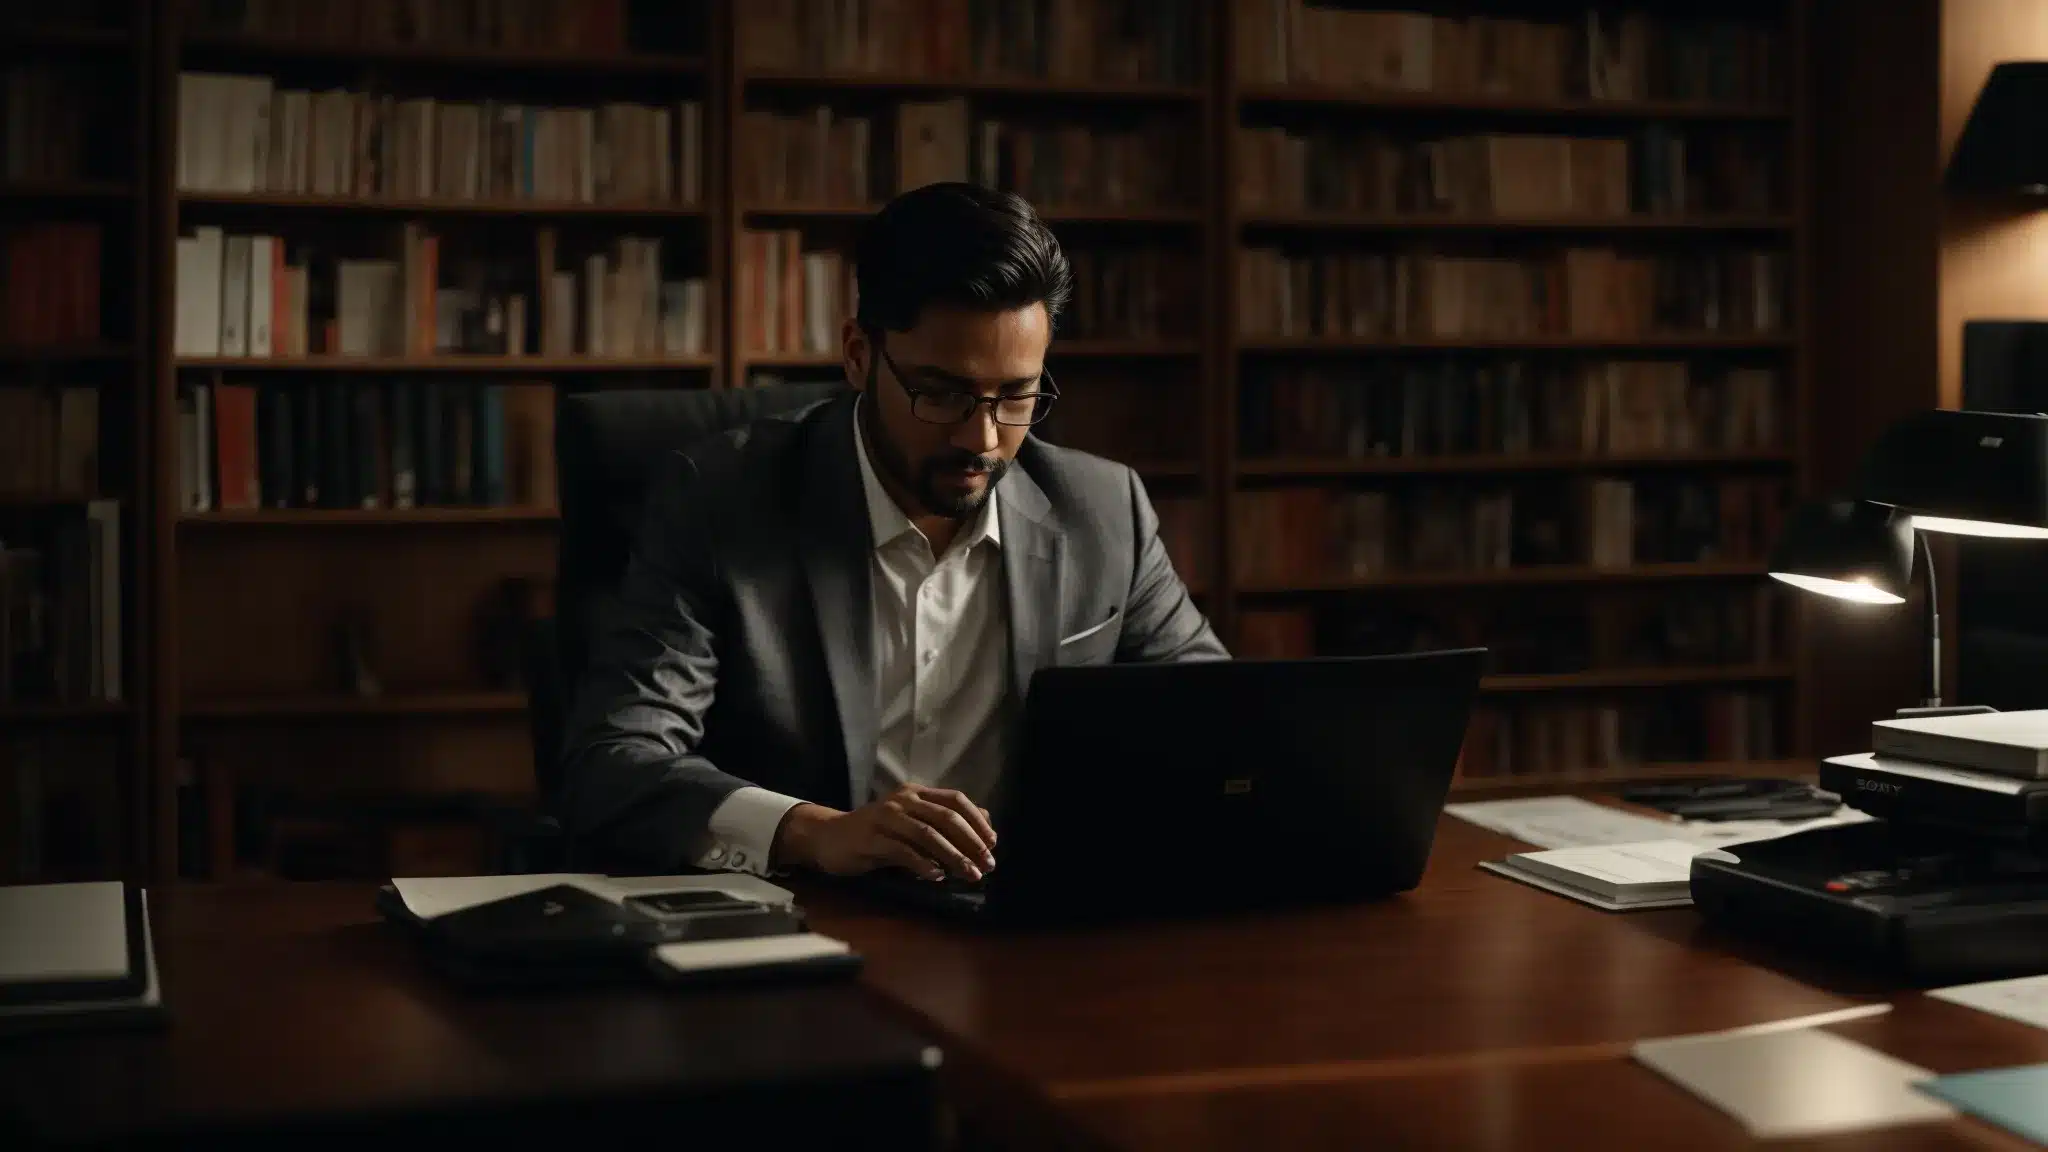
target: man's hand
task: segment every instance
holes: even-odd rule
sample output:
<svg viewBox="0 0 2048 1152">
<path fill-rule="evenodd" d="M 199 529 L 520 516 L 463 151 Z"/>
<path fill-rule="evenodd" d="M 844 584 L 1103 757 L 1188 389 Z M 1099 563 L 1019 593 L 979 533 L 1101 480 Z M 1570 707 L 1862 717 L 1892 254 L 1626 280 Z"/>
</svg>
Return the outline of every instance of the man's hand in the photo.
<svg viewBox="0 0 2048 1152">
<path fill-rule="evenodd" d="M 802 865 L 835 875 L 855 875 L 891 864 L 929 880 L 939 880 L 947 874 L 975 881 L 994 866 L 993 847 L 997 839 L 986 812 L 958 791 L 907 783 L 890 795 L 847 813 L 809 803 L 792 807 L 777 830 L 771 854 L 777 866 Z"/>
</svg>

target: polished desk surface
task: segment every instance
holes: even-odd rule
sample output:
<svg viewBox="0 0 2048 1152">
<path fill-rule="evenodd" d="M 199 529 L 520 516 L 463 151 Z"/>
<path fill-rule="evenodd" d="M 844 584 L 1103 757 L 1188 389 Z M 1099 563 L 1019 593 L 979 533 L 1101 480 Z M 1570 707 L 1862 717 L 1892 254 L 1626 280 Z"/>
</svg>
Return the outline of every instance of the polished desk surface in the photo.
<svg viewBox="0 0 2048 1152">
<path fill-rule="evenodd" d="M 868 959 L 863 980 L 946 1046 L 949 1070 L 1048 1104 L 1083 1135 L 1117 1148 L 1353 1147 L 1510 1148 L 1727 1148 L 1749 1144 L 1738 1124 L 1628 1058 L 1634 1040 L 1739 1026 L 1893 999 L 1894 1013 L 1837 1030 L 1940 1073 L 2048 1060 L 2048 1032 L 1802 965 L 1713 937 L 1690 908 L 1614 915 L 1476 869 L 1475 864 L 1528 846 L 1445 816 L 1425 879 L 1415 892 L 1371 904 L 1131 928 L 1022 934 L 963 930 L 807 892 L 817 929 L 852 941 Z M 1971 1120 L 1875 1133 L 1816 1146 L 1858 1148 L 2028 1147 Z M 1104 886 L 1146 883 L 1145 861 L 1105 862 Z"/>
<path fill-rule="evenodd" d="M 374 920 L 369 886 L 179 887 L 154 901 L 172 1023 L 159 1033 L 0 1044 L 0 1098 L 117 1127 L 128 1117 L 432 1106 L 454 1098 L 487 1106 L 541 1091 L 603 1097 L 695 1079 L 866 1073 L 899 1064 L 919 1047 L 895 1025 L 906 1022 L 944 1048 L 947 1089 L 979 1131 L 1007 1134 L 1012 1145 L 1131 1149 L 1428 1147 L 1714 1150 L 1749 1146 L 1737 1123 L 1628 1059 L 1633 1040 L 1782 1019 L 1887 998 L 1896 1010 L 1836 1030 L 1938 1072 L 2048 1061 L 2048 1033 L 1714 937 L 1689 909 L 1611 915 L 1474 868 L 1524 845 L 1445 817 L 1426 878 L 1415 892 L 1369 904 L 1130 927 L 1030 933 L 964 929 L 799 883 L 817 929 L 853 942 L 867 958 L 862 985 L 698 995 L 629 988 L 534 999 L 464 996 L 423 974 L 402 935 Z M 2026 1148 L 1974 1120 L 1958 1120 L 1788 1146 L 1863 1149 Z M 1104 885 L 1148 882 L 1145 861 L 1105 865 Z"/>
<path fill-rule="evenodd" d="M 766 1086 L 830 1083 L 900 1103 L 906 1081 L 928 1081 L 933 1048 L 850 983 L 700 994 L 639 987 L 548 993 L 464 994 L 425 969 L 406 934 L 377 917 L 372 885 L 318 883 L 250 886 L 181 885 L 150 893 L 152 924 L 167 1012 L 163 1023 L 113 1030 L 0 1039 L 0 1147 L 10 1110 L 58 1142 L 121 1139 L 124 1133 L 340 1120 L 372 1124 L 380 1117 L 465 1119 L 552 1105 L 605 1108 L 616 1120 L 637 1106 L 658 1112 L 686 1093 L 757 1091 Z"/>
</svg>

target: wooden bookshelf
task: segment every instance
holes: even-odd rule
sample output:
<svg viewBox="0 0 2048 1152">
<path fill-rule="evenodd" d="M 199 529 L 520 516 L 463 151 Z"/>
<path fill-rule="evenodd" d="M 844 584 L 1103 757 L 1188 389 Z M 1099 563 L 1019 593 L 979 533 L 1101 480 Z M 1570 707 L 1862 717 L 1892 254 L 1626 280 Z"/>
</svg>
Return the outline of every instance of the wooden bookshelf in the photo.
<svg viewBox="0 0 2048 1152">
<path fill-rule="evenodd" d="M 16 150 L 0 173 L 0 230 L 11 279 L 0 335 L 0 455 L 11 466 L 35 439 L 52 470 L 46 480 L 0 494 L 0 547 L 45 552 L 40 567 L 0 567 L 41 576 L 40 607 L 73 672 L 90 659 L 90 684 L 33 684 L 17 677 L 12 693 L 0 698 L 0 789 L 84 802 L 88 826 L 25 836 L 46 813 L 13 807 L 1 826 L 0 884 L 59 879 L 139 879 L 149 876 L 153 617 L 149 588 L 151 422 L 145 385 L 150 293 L 152 216 L 145 196 L 153 93 L 147 83 L 149 2 L 118 0 L 96 6 L 96 24 L 59 10 L 0 17 L 0 62 L 28 148 Z M 109 501 L 119 521 L 102 557 L 73 566 L 48 550 L 59 537 L 42 532 L 54 519 L 75 523 Z M 66 414 L 22 420 L 17 391 L 91 395 L 87 456 L 75 460 Z M 90 628 L 75 635 L 64 622 L 75 597 L 96 603 Z M 22 67 L 49 68 L 43 80 L 14 85 Z M 12 245 L 37 243 L 61 228 L 74 234 L 39 250 Z M 14 845 L 34 842 L 39 861 L 16 857 Z M 91 471 L 86 483 L 67 479 L 73 466 Z M 14 575 L 10 595 L 23 596 L 23 580 Z"/>
<path fill-rule="evenodd" d="M 702 217 L 708 210 L 701 205 L 661 202 L 597 203 L 536 198 L 463 199 L 404 197 L 351 197 L 277 192 L 249 193 L 208 191 L 180 193 L 180 203 L 190 208 L 214 207 L 242 209 L 267 209 L 330 213 L 387 213 L 429 216 L 541 216 L 565 218 L 631 218 Z"/>
<path fill-rule="evenodd" d="M 0 186 L 0 213 L 11 218 L 54 210 L 134 222 L 134 280 L 154 306 L 87 345 L 0 348 L 0 370 L 17 375 L 84 373 L 138 400 L 132 452 L 136 574 L 131 704 L 105 715 L 48 714 L 67 728 L 135 721 L 135 850 L 159 879 L 177 873 L 177 764 L 194 757 L 200 779 L 222 777 L 222 756 L 297 763 L 282 736 L 311 721 L 359 760 L 412 765 L 441 786 L 448 772 L 521 774 L 524 699 L 474 669 L 472 611 L 505 581 L 547 582 L 557 514 L 536 507 L 294 508 L 195 511 L 182 505 L 180 393 L 196 385 L 292 392 L 360 383 L 386 387 L 739 387 L 757 375 L 819 380 L 838 374 L 840 355 L 763 349 L 746 343 L 742 266 L 750 232 L 791 232 L 804 252 L 848 252 L 862 222 L 896 190 L 884 165 L 903 104 L 965 100 L 971 141 L 982 124 L 1088 127 L 1095 140 L 1131 124 L 1166 120 L 1186 140 L 1188 173 L 1156 207 L 1041 195 L 1041 210 L 1071 252 L 1137 246 L 1186 257 L 1190 322 L 1138 337 L 1062 331 L 1050 355 L 1069 404 L 1129 390 L 1131 411 L 1172 414 L 1159 442 L 1103 447 L 1141 472 L 1161 506 L 1178 501 L 1199 532 L 1184 576 L 1230 644 L 1246 616 L 1438 600 L 1478 606 L 1745 591 L 1765 583 L 1758 560 L 1597 567 L 1584 563 L 1285 580 L 1234 581 L 1232 505 L 1238 494 L 1307 486 L 1342 492 L 1420 487 L 1517 491 L 1603 480 L 1726 478 L 1805 485 L 1808 462 L 1787 446 L 1597 452 L 1544 447 L 1360 458 L 1340 446 L 1248 450 L 1239 433 L 1246 392 L 1260 373 L 1390 371 L 1454 360 L 1566 368 L 1593 359 L 1760 366 L 1785 374 L 1787 445 L 1807 443 L 1811 185 L 1804 67 L 1807 0 L 1758 0 L 1784 36 L 1788 99 L 1594 99 L 1267 83 L 1244 61 L 1230 5 L 1188 5 L 1196 66 L 1186 82 L 1109 78 L 1122 57 L 1105 56 L 1100 79 L 1044 79 L 966 65 L 941 74 L 754 65 L 741 45 L 749 8 L 738 0 L 675 0 L 699 25 L 698 41 L 645 52 L 317 41 L 180 27 L 174 5 L 135 3 L 133 28 L 44 34 L 79 60 L 134 61 L 149 79 L 137 96 L 131 158 L 121 171 Z M 521 249 L 544 228 L 565 237 L 658 236 L 665 259 L 706 283 L 704 352 L 687 355 L 463 354 L 246 356 L 177 354 L 177 238 L 197 227 L 342 243 L 416 222 L 452 246 L 477 236 Z M 702 105 L 702 193 L 690 204 L 179 187 L 179 71 L 264 75 L 297 90 L 376 86 L 399 97 L 560 105 L 697 101 Z M 1247 243 L 1307 253 L 1338 247 L 1520 253 L 1584 246 L 1661 251 L 1790 250 L 1789 327 L 1765 332 L 1658 327 L 1627 336 L 1270 336 L 1239 333 L 1239 249 Z M 1383 131 L 1401 137 L 1518 133 L 1636 139 L 1639 133 L 1752 133 L 1784 145 L 1783 196 L 1766 207 L 1492 214 L 1240 205 L 1238 125 Z M 1796 718 L 1810 691 L 1801 658 L 1772 657 L 1486 678 L 1487 707 L 1753 690 L 1785 698 Z M 870 119 L 876 153 L 869 191 L 785 197 L 756 189 L 744 165 L 750 109 L 799 118 L 819 106 Z M 1696 772 L 1795 774 L 1812 766 L 1772 756 L 1735 764 L 1644 764 L 1620 773 L 1474 777 L 1459 790 L 1554 787 Z M 335 683 L 332 616 L 365 614 L 390 683 L 384 696 L 358 699 Z M 814 334 L 764 344 L 817 348 Z M 1455 10 L 1484 19 L 1485 0 Z"/>
<path fill-rule="evenodd" d="M 370 357 L 333 355 L 295 356 L 190 356 L 176 358 L 176 368 L 232 372 L 439 373 L 479 372 L 520 374 L 638 372 L 713 368 L 718 360 L 713 356 L 553 356 L 529 355 L 441 354 L 425 356 Z"/>
<path fill-rule="evenodd" d="M 1392 617 L 1421 610 L 1429 626 L 1506 653 L 1541 640 L 1487 633 L 1537 603 L 1544 623 L 1582 604 L 1589 638 L 1611 634 L 1593 622 L 1628 605 L 1730 603 L 1768 584 L 1753 541 L 1701 553 L 1742 558 L 1624 565 L 1528 561 L 1521 515 L 1546 516 L 1560 492 L 1567 502 L 1563 552 L 1590 557 L 1597 510 L 1574 495 L 1620 484 L 1628 495 L 1696 482 L 1728 501 L 1800 483 L 1804 394 L 1806 177 L 1794 140 L 1803 123 L 1804 0 L 1756 6 L 1728 19 L 1777 35 L 1787 69 L 1776 91 L 1709 86 L 1686 91 L 1644 69 L 1612 74 L 1586 53 L 1561 94 L 1435 87 L 1462 66 L 1449 56 L 1425 61 L 1422 82 L 1377 88 L 1308 82 L 1314 68 L 1351 66 L 1315 53 L 1293 57 L 1287 35 L 1323 36 L 1283 0 L 1247 0 L 1224 18 L 1221 230 L 1228 244 L 1215 284 L 1220 300 L 1218 485 L 1227 496 L 1212 506 L 1220 565 L 1261 549 L 1248 535 L 1285 522 L 1288 540 L 1313 527 L 1282 515 L 1284 507 L 1384 533 L 1388 571 L 1364 577 L 1312 574 L 1277 580 L 1269 563 L 1248 561 L 1217 607 L 1227 640 L 1291 654 L 1340 654 L 1354 611 Z M 1473 740 L 1520 747 L 1522 721 L 1581 724 L 1594 709 L 1632 709 L 1631 699 L 1734 698 L 1725 715 L 1782 754 L 1805 755 L 1795 717 L 1802 692 L 1796 623 L 1789 638 L 1754 625 L 1775 649 L 1726 664 L 1647 667 L 1600 655 L 1581 673 L 1486 676 Z M 1725 386 L 1735 371 L 1770 374 L 1777 404 L 1770 443 L 1612 433 L 1607 415 L 1562 443 L 1542 405 L 1594 389 L 1586 364 L 1684 363 L 1683 395 Z M 1764 249 L 1790 277 L 1772 289 L 1790 323 L 1736 325 L 1710 312 L 1625 319 L 1621 306 L 1582 327 L 1566 277 L 1581 274 L 1552 254 L 1577 247 L 1603 250 L 1674 275 Z M 1533 308 L 1534 322 L 1495 318 L 1511 302 L 1485 295 L 1482 315 L 1506 335 L 1434 335 L 1421 293 L 1402 319 L 1369 292 L 1346 318 L 1341 302 L 1360 276 L 1422 277 L 1422 262 L 1437 255 L 1523 261 L 1523 273 L 1564 292 L 1563 317 Z M 1571 164 L 1624 148 L 1630 159 L 1672 137 L 1730 151 L 1781 180 L 1738 187 L 1656 187 L 1642 168 L 1631 169 L 1619 193 L 1601 177 L 1560 197 L 1531 156 L 1556 144 L 1498 145 L 1515 137 L 1568 138 Z M 1512 549 L 1515 564 L 1412 570 L 1392 552 L 1414 539 L 1405 519 L 1425 496 L 1434 515 L 1472 516 L 1469 549 Z M 1619 772 L 1529 776 L 1490 763 L 1459 789 L 1548 789 L 1674 773 L 1780 770 L 1776 755 L 1738 764 L 1641 764 Z M 1325 277 L 1292 312 L 1270 306 L 1257 285 L 1304 272 Z M 1443 177 L 1421 192 L 1373 184 L 1368 169 L 1408 160 Z M 1476 543 L 1500 493 L 1511 498 L 1512 544 Z M 1524 9 L 1482 4 L 1455 7 L 1466 21 L 1527 15 Z M 1607 388 L 1665 388 L 1669 382 L 1646 373 L 1608 379 Z M 1501 430 L 1518 418 L 1479 405 L 1521 403 L 1530 418 L 1513 437 Z M 1541 401 L 1506 399 L 1503 364 Z M 1316 444 L 1317 422 L 1339 421 L 1343 434 Z M 1402 14 L 1404 22 L 1434 19 L 1428 3 Z M 1293 504 L 1300 488 L 1324 499 Z M 1319 20 L 1364 19 L 1326 10 Z"/>
<path fill-rule="evenodd" d="M 389 694 L 375 697 L 325 696 L 261 696 L 193 700 L 187 712 L 192 718 L 206 721 L 413 718 L 429 720 L 450 716 L 518 714 L 524 711 L 527 700 L 522 692 L 422 692 Z"/>
<path fill-rule="evenodd" d="M 1239 87 L 1238 98 L 1248 105 L 1310 105 L 1383 112 L 1456 113 L 1493 117 L 1574 118 L 1596 120 L 1685 120 L 1778 122 L 1791 120 L 1791 108 L 1685 101 L 1553 99 L 1329 87 L 1301 84 L 1249 84 Z"/>
<path fill-rule="evenodd" d="M 148 367 L 156 422 L 154 599 L 165 606 L 153 705 L 155 872 L 176 875 L 179 762 L 230 811 L 232 793 L 249 781 L 315 796 L 323 779 L 370 774 L 376 789 L 513 796 L 531 788 L 524 694 L 489 686 L 517 681 L 517 617 L 544 609 L 551 583 L 558 511 L 512 491 L 484 497 L 487 475 L 514 486 L 553 475 L 531 455 L 552 452 L 551 403 L 546 428 L 512 394 L 626 384 L 634 387 L 718 387 L 728 220 L 724 43 L 729 0 L 684 0 L 631 27 L 675 40 L 643 50 L 513 39 L 546 5 L 522 3 L 518 17 L 469 26 L 477 37 L 424 43 L 303 39 L 259 22 L 290 15 L 281 7 L 163 6 L 152 70 L 158 157 L 148 187 L 161 213 L 151 250 L 163 285 Z M 435 135 L 433 149 L 392 152 L 371 172 L 339 154 L 223 159 L 182 151 L 181 72 L 260 77 L 275 111 L 286 107 L 282 92 L 349 92 L 339 112 L 354 118 L 391 96 L 393 135 L 418 132 L 394 106 L 412 102 Z M 273 238 L 286 268 L 328 278 L 292 305 L 305 313 L 269 350 L 220 336 L 219 348 L 181 346 L 178 243 L 206 228 L 221 230 L 227 283 L 237 237 Z M 383 506 L 268 486 L 253 507 L 222 470 L 197 487 L 185 464 L 197 435 L 211 436 L 201 468 L 224 470 L 220 408 L 195 425 L 197 396 L 226 390 L 294 402 L 325 425 L 319 455 L 349 437 L 342 477 Z M 440 485 L 477 485 L 450 498 L 419 480 L 420 507 L 392 508 L 398 468 L 386 442 L 373 449 L 363 420 L 389 433 L 400 394 L 468 421 L 468 404 L 506 403 L 504 460 L 486 473 L 483 423 L 475 425 L 475 469 L 458 469 L 443 453 Z M 518 150 L 509 172 L 484 162 L 488 133 L 474 135 L 478 161 L 456 166 L 450 120 L 487 101 L 575 124 L 573 109 L 623 104 L 640 108 L 637 120 L 602 120 L 635 144 L 601 169 L 554 150 Z M 701 281 L 699 346 L 630 320 L 593 330 L 587 257 L 611 274 L 659 244 L 657 276 L 635 278 L 651 294 L 673 282 Z M 342 331 L 338 265 L 344 261 L 392 260 L 401 268 L 390 293 L 368 306 L 414 310 L 365 341 Z M 574 300 L 557 301 L 537 271 L 541 253 L 567 276 Z M 223 877 L 242 873 L 216 837 L 207 861 Z M 421 267 L 435 291 L 400 295 L 405 273 Z M 502 330 L 524 309 L 519 345 L 480 334 Z M 296 726 L 320 722 L 327 733 L 311 747 Z M 367 672 L 384 690 L 355 692 L 351 677 Z M 431 237 L 434 247 L 398 247 L 401 236 Z M 247 452 L 270 452 L 261 422 Z"/>
<path fill-rule="evenodd" d="M 1200 86 L 1137 82 L 1053 80 L 977 76 L 939 77 L 902 74 L 792 72 L 751 69 L 737 75 L 739 83 L 748 87 L 813 90 L 1039 98 L 1078 101 L 1199 103 L 1207 97 L 1207 90 Z"/>
<path fill-rule="evenodd" d="M 1785 466 L 1794 462 L 1791 453 L 1778 451 L 1675 451 L 1667 452 L 1595 455 L 1572 453 L 1539 453 L 1343 458 L 1248 458 L 1238 461 L 1237 473 L 1242 477 L 1387 476 L 1478 473 L 1551 472 L 1695 468 L 1721 465 Z"/>
<path fill-rule="evenodd" d="M 1625 567 L 1602 568 L 1582 565 L 1536 565 L 1498 569 L 1401 572 L 1359 577 L 1334 576 L 1301 578 L 1281 584 L 1237 584 L 1240 595 L 1265 596 L 1325 592 L 1357 592 L 1404 589 L 1501 588 L 1536 586 L 1593 586 L 1701 580 L 1726 580 L 1763 577 L 1765 570 L 1761 563 L 1692 562 L 1659 564 L 1643 563 Z"/>
<path fill-rule="evenodd" d="M 1565 673 L 1491 675 L 1482 678 L 1480 688 L 1485 693 L 1576 692 L 1622 689 L 1646 689 L 1685 685 L 1712 684 L 1736 684 L 1790 679 L 1794 672 L 1789 664 L 1633 668 Z"/>
<path fill-rule="evenodd" d="M 406 509 L 366 509 L 278 508 L 243 511 L 220 511 L 184 514 L 177 521 L 180 528 L 213 529 L 283 527 L 365 527 L 534 524 L 551 525 L 558 522 L 559 514 L 555 509 L 535 507 L 453 507 L 431 506 Z"/>
</svg>

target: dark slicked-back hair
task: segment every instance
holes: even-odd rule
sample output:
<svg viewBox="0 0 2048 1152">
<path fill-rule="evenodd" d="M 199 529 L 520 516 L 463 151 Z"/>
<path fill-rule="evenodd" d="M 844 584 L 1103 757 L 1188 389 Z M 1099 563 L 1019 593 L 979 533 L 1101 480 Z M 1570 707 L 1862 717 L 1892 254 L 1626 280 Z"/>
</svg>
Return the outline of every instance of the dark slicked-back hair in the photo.
<svg viewBox="0 0 2048 1152">
<path fill-rule="evenodd" d="M 870 333 L 909 330 L 928 305 L 941 304 L 982 311 L 1009 311 L 1042 302 L 1055 329 L 1070 296 L 1073 275 L 1058 242 L 1028 202 L 1017 196 L 966 183 L 949 182 L 927 185 L 894 198 L 868 223 L 857 248 L 858 323 Z"/>
</svg>

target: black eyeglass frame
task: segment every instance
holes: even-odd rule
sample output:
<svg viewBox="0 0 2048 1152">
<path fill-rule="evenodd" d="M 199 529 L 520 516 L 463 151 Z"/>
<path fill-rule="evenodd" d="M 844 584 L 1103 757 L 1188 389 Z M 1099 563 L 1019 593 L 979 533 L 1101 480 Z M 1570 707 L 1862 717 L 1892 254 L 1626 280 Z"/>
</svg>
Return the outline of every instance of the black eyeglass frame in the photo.
<svg viewBox="0 0 2048 1152">
<path fill-rule="evenodd" d="M 961 424 L 974 418 L 978 409 L 986 405 L 994 422 L 1002 427 L 1031 427 L 1044 421 L 1060 394 L 1049 368 L 1042 367 L 1039 379 L 1033 391 L 1006 396 L 976 396 L 951 390 L 919 388 L 911 385 L 878 336 L 871 339 L 871 343 L 899 386 L 911 400 L 912 415 L 924 422 L 942 426 Z M 957 417 L 936 419 L 922 413 L 920 402 L 929 399 L 956 403 L 967 400 L 969 407 Z M 1031 419 L 1021 424 L 1002 419 L 997 406 L 1002 403 L 1025 399 L 1034 400 Z"/>
</svg>

